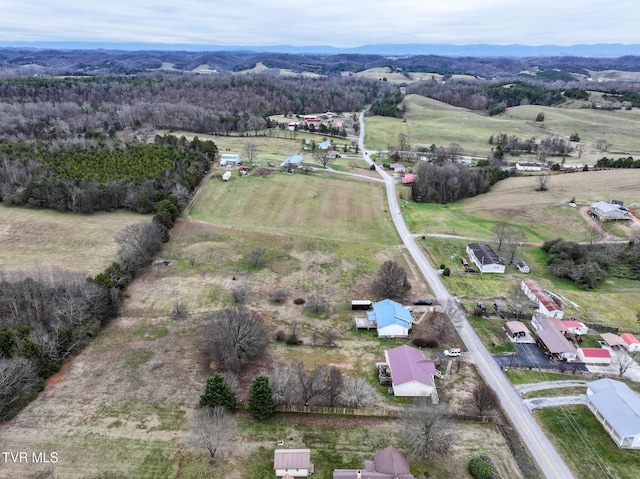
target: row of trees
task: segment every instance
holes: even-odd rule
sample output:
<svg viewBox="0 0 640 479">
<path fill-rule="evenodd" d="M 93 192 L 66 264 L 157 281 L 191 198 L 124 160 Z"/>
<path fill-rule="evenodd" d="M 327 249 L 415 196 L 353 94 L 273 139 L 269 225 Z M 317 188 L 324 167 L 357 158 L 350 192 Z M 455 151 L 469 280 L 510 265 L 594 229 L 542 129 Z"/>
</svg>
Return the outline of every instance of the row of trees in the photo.
<svg viewBox="0 0 640 479">
<path fill-rule="evenodd" d="M 542 249 L 548 253 L 547 264 L 549 270 L 556 276 L 568 278 L 586 289 L 594 288 L 608 276 L 618 277 L 636 280 L 640 279 L 640 242 L 634 240 L 625 245 L 615 244 L 581 244 L 560 239 L 544 242 Z"/>
<path fill-rule="evenodd" d="M 442 165 L 420 162 L 414 170 L 418 178 L 412 187 L 412 199 L 417 202 L 440 203 L 451 203 L 461 199 L 474 196 L 489 191 L 490 187 L 501 179 L 508 177 L 509 173 L 496 168 L 486 169 L 474 169 L 458 164 L 446 163 Z"/>
</svg>

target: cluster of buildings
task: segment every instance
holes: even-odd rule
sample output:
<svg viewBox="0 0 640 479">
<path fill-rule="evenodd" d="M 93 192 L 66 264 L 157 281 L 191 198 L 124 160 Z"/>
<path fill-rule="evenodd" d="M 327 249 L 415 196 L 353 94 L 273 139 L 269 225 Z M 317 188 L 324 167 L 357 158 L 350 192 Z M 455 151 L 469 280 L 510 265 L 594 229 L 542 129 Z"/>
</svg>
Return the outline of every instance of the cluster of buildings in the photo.
<svg viewBox="0 0 640 479">
<path fill-rule="evenodd" d="M 410 471 L 406 456 L 393 446 L 389 446 L 374 455 L 373 460 L 365 461 L 361 469 L 337 469 L 333 471 L 333 479 L 417 479 Z M 276 477 L 284 479 L 291 479 L 299 477 L 309 477 L 314 471 L 314 465 L 311 461 L 311 449 L 277 449 L 274 453 L 274 468 Z"/>
</svg>

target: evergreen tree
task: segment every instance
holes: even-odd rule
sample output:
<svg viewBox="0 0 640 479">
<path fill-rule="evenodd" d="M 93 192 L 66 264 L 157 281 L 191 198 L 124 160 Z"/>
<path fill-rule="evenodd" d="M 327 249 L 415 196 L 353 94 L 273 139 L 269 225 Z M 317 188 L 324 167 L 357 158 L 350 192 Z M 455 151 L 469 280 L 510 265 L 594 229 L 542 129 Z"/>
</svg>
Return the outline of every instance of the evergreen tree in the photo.
<svg viewBox="0 0 640 479">
<path fill-rule="evenodd" d="M 200 407 L 210 407 L 221 406 L 232 412 L 236 409 L 237 399 L 234 392 L 225 381 L 223 375 L 219 373 L 216 373 L 207 379 L 207 381 L 204 394 L 201 395 L 200 400 Z"/>
<path fill-rule="evenodd" d="M 272 390 L 269 384 L 269 378 L 266 376 L 258 376 L 253 380 L 250 392 L 249 403 L 249 409 L 254 417 L 259 420 L 265 420 L 272 416 L 275 411 L 276 407 L 272 397 Z"/>
</svg>

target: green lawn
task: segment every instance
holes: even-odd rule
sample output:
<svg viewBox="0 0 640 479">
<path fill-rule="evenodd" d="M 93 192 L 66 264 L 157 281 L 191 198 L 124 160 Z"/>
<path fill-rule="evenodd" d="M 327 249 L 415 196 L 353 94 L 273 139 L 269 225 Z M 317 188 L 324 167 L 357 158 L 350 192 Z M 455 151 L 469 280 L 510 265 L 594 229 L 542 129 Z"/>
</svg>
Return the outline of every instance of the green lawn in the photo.
<svg viewBox="0 0 640 479">
<path fill-rule="evenodd" d="M 550 434 L 564 459 L 576 473 L 576 477 L 584 479 L 597 477 L 615 479 L 637 479 L 640 469 L 640 451 L 619 449 L 586 406 L 568 406 L 560 408 L 547 408 L 535 411 L 534 416 L 543 424 L 543 428 Z"/>
</svg>

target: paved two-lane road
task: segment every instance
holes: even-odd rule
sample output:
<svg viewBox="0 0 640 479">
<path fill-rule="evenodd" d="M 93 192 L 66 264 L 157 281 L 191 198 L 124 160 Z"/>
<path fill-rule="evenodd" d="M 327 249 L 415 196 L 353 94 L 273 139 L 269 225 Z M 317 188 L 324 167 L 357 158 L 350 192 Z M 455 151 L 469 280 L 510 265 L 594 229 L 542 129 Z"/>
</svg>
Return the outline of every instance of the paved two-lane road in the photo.
<svg viewBox="0 0 640 479">
<path fill-rule="evenodd" d="M 385 181 L 389 208 L 395 226 L 401 238 L 437 299 L 446 306 L 451 320 L 485 380 L 498 394 L 504 412 L 509 419 L 544 475 L 548 479 L 574 479 L 573 475 L 534 419 L 529 410 L 507 379 L 480 339 L 471 326 L 462 310 L 443 284 L 438 274 L 428 261 L 410 233 L 404 221 L 395 190 L 395 181 L 381 168 L 376 165 L 376 169 Z M 361 113 L 359 143 L 364 158 L 369 164 L 373 164 L 364 146 L 364 126 L 363 115 Z"/>
</svg>

